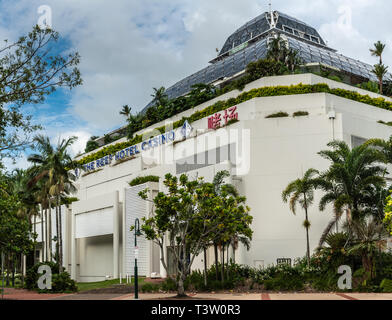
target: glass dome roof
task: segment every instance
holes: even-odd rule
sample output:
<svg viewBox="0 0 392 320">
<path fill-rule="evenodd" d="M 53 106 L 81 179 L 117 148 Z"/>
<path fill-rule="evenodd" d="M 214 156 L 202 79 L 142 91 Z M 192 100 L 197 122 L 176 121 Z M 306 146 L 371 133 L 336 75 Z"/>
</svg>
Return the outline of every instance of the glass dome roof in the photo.
<svg viewBox="0 0 392 320">
<path fill-rule="evenodd" d="M 326 46 L 324 41 L 316 30 L 312 27 L 303 22 L 277 11 L 273 12 L 266 12 L 248 22 L 228 37 L 218 56 L 205 68 L 183 79 L 167 89 L 166 93 L 169 99 L 173 99 L 185 95 L 191 90 L 191 86 L 198 83 L 210 84 L 225 78 L 229 78 L 246 69 L 246 67 L 250 62 L 265 58 L 268 50 L 268 38 L 276 34 L 280 34 L 287 39 L 289 47 L 297 51 L 305 64 L 312 63 L 322 63 L 337 68 L 342 71 L 373 81 L 378 81 L 372 72 L 373 66 L 337 53 L 337 51 Z M 142 111 L 153 105 L 152 101 Z"/>
</svg>

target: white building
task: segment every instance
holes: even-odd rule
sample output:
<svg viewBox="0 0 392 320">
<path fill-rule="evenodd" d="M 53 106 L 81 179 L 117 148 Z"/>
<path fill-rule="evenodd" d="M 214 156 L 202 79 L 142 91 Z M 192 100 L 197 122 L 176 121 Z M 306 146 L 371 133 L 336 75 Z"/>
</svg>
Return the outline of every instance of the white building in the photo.
<svg viewBox="0 0 392 320">
<path fill-rule="evenodd" d="M 335 139 L 345 141 L 351 146 L 355 146 L 370 138 L 388 139 L 392 133 L 392 128 L 377 121 L 392 122 L 392 111 L 386 110 L 328 93 L 318 93 L 254 98 L 237 105 L 236 109 L 228 112 L 238 113 L 238 121 L 220 129 L 211 129 L 211 115 L 190 124 L 193 129 L 186 134 L 180 129 L 172 131 L 170 124 L 207 107 L 218 101 L 236 97 L 242 92 L 234 90 L 137 133 L 142 134 L 164 125 L 168 126 L 164 138 L 157 132 L 158 141 L 148 141 L 126 149 L 116 155 L 109 155 L 88 165 L 85 172 L 81 172 L 77 181 L 77 199 L 66 212 L 64 224 L 64 264 L 75 280 L 83 282 L 96 281 L 133 274 L 134 262 L 134 233 L 129 230 L 135 219 L 147 216 L 152 212 L 151 204 L 138 196 L 139 191 L 149 187 L 151 200 L 158 191 L 164 191 L 163 178 L 166 173 L 177 175 L 185 173 L 192 177 L 203 177 L 209 182 L 219 170 L 229 170 L 231 174 L 230 180 L 246 198 L 254 219 L 252 226 L 254 232 L 250 252 L 240 246 L 235 255 L 236 263 L 260 267 L 276 263 L 277 258 L 296 258 L 304 256 L 306 251 L 306 234 L 302 224 L 304 217 L 300 209 L 295 217 L 281 198 L 282 192 L 291 181 L 302 176 L 309 167 L 324 171 L 329 164 L 316 153 L 327 148 L 327 143 Z M 304 74 L 262 78 L 247 85 L 243 92 L 263 87 L 326 83 L 331 88 L 340 88 L 377 98 L 382 96 L 354 87 L 308 73 Z M 138 241 L 139 252 L 138 257 L 139 275 L 150 276 L 154 273 L 163 277 L 167 275 L 160 261 L 160 252 L 153 243 L 139 236 Z M 316 248 L 322 232 L 332 217 L 332 208 L 320 213 L 317 204 L 320 197 L 318 192 L 315 201 L 309 212 L 311 251 Z M 135 178 L 149 175 L 159 176 L 161 181 L 130 187 L 129 182 Z M 285 112 L 290 116 L 281 118 L 265 118 L 277 112 Z M 203 269 L 203 259 L 201 254 L 192 269 Z M 209 266 L 214 262 L 212 249 L 207 258 Z M 308 112 L 306 116 L 292 117 L 296 111 Z M 221 125 L 225 124 L 225 111 L 221 111 Z M 90 155 L 84 153 L 78 160 Z M 113 143 L 126 142 L 125 138 Z"/>
</svg>

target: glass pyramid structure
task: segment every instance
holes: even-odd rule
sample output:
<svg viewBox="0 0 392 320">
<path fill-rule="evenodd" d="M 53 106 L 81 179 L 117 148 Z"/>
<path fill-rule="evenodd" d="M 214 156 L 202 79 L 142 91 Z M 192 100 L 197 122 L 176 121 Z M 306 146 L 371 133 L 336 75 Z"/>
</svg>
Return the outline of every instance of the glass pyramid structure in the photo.
<svg viewBox="0 0 392 320">
<path fill-rule="evenodd" d="M 371 72 L 373 66 L 340 54 L 336 50 L 329 48 L 319 34 L 316 29 L 301 21 L 277 11 L 264 13 L 245 24 L 228 37 L 217 57 L 211 61 L 209 65 L 203 69 L 183 79 L 167 89 L 166 93 L 169 99 L 173 99 L 185 95 L 191 90 L 191 86 L 198 83 L 213 84 L 217 82 L 234 76 L 244 71 L 249 63 L 266 57 L 268 49 L 268 40 L 272 37 L 278 34 L 286 41 L 289 47 L 297 51 L 304 64 L 319 63 L 326 65 L 346 74 L 357 78 L 357 82 L 362 82 L 370 80 L 377 81 L 375 75 Z M 145 108 L 145 110 L 153 104 L 151 101 Z"/>
</svg>

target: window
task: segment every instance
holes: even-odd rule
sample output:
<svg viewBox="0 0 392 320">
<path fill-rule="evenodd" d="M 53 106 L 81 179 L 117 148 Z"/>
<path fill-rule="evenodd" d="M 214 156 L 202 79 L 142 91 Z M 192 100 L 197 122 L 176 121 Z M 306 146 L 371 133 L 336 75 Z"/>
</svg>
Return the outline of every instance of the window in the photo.
<svg viewBox="0 0 392 320">
<path fill-rule="evenodd" d="M 289 27 L 285 26 L 283 26 L 283 30 L 292 34 L 293 33 L 293 29 Z"/>
<path fill-rule="evenodd" d="M 320 43 L 319 38 L 317 37 L 312 36 L 311 39 L 312 41 L 316 43 Z"/>
</svg>

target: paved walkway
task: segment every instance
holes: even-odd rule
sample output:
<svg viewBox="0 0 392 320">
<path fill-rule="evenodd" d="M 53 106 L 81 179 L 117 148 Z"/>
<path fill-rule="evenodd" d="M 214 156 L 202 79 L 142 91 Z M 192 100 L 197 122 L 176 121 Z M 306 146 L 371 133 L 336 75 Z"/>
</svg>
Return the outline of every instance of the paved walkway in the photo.
<svg viewBox="0 0 392 320">
<path fill-rule="evenodd" d="M 346 301 L 353 300 L 392 300 L 392 293 L 317 293 L 246 293 L 242 294 L 236 293 L 199 293 L 195 294 L 189 293 L 189 300 L 197 299 L 198 300 L 252 300 L 256 301 L 267 300 L 340 300 Z M 19 289 L 14 289 L 6 288 L 4 297 L 5 299 L 20 300 L 134 300 L 134 294 L 85 294 L 81 293 L 75 294 L 39 294 L 35 292 Z M 139 300 L 175 300 L 175 294 L 171 293 L 161 293 L 153 294 L 139 293 Z"/>
<path fill-rule="evenodd" d="M 40 294 L 36 292 L 23 289 L 5 288 L 4 291 L 4 299 L 11 300 L 49 300 L 54 298 L 67 296 L 67 294 Z M 0 298 L 1 300 L 1 296 L 0 294 Z"/>
</svg>

